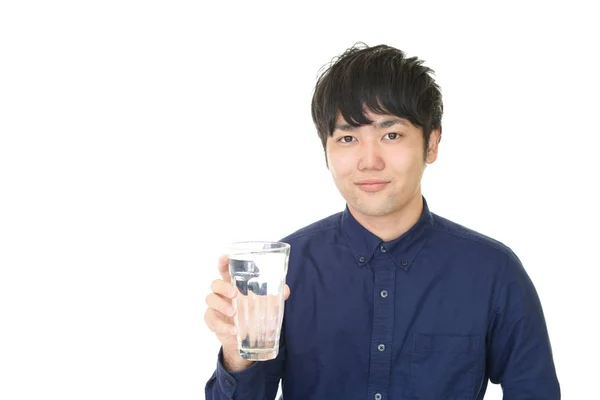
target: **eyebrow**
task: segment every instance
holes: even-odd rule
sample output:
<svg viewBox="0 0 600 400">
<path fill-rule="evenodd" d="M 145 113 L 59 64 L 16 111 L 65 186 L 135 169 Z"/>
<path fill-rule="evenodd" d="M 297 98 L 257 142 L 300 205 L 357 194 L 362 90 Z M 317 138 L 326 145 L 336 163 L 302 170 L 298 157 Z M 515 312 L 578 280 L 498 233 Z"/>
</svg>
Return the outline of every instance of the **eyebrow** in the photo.
<svg viewBox="0 0 600 400">
<path fill-rule="evenodd" d="M 382 129 L 390 127 L 397 124 L 402 125 L 408 127 L 408 123 L 401 119 L 396 118 L 384 120 L 375 125 L 376 128 Z M 352 131 L 356 128 L 349 124 L 345 123 L 346 124 L 336 124 L 334 130 L 348 131 Z"/>
</svg>

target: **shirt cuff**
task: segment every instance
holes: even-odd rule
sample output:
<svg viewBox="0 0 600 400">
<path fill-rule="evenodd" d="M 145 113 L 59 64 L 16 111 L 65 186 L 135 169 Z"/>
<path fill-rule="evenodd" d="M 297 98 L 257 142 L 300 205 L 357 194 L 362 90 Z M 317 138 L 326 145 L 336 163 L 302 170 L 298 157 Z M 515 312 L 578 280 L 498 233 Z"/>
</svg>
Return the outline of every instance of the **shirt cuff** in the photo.
<svg viewBox="0 0 600 400">
<path fill-rule="evenodd" d="M 217 383 L 219 385 L 220 389 L 228 398 L 232 398 L 237 388 L 239 387 L 238 394 L 241 392 L 246 393 L 252 390 L 258 382 L 258 376 L 260 373 L 259 362 L 256 362 L 245 370 L 234 372 L 227 371 L 223 365 L 223 350 L 221 346 L 219 353 L 216 373 Z"/>
</svg>

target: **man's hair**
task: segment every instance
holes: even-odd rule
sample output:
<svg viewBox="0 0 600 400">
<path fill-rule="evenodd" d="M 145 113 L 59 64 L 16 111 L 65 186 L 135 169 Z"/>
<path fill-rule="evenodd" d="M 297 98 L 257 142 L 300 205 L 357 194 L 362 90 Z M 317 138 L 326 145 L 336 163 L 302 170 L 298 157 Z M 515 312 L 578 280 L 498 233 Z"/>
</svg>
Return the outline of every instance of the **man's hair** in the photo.
<svg viewBox="0 0 600 400">
<path fill-rule="evenodd" d="M 364 115 L 365 108 L 377 114 L 388 114 L 407 119 L 414 125 L 422 129 L 424 140 L 424 151 L 426 156 L 432 129 L 441 129 L 441 122 L 443 111 L 443 104 L 440 89 L 433 78 L 434 71 L 423 65 L 423 61 L 415 57 L 407 58 L 404 52 L 395 48 L 385 45 L 370 47 L 359 41 L 338 57 L 334 58 L 326 69 L 318 78 L 313 95 L 311 107 L 312 117 L 325 150 L 327 138 L 332 136 L 338 110 L 348 124 L 356 127 L 373 122 Z"/>
</svg>

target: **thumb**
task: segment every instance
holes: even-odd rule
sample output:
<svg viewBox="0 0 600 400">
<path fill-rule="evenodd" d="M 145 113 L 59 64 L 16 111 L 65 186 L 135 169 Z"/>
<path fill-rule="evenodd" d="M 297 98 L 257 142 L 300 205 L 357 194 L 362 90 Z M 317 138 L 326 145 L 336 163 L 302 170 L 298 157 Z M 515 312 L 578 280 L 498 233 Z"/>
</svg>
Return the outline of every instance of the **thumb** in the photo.
<svg viewBox="0 0 600 400">
<path fill-rule="evenodd" d="M 231 277 L 229 271 L 229 259 L 227 255 L 222 255 L 224 256 L 219 257 L 218 263 L 218 267 L 219 273 L 224 281 L 229 282 L 231 282 Z"/>
</svg>

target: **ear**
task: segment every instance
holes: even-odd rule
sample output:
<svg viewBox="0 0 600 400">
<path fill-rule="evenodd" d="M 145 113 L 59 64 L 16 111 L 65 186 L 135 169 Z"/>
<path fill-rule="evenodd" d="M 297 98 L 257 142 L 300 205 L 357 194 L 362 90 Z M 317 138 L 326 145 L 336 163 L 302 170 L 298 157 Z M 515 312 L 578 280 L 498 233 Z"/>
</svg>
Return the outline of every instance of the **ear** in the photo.
<svg viewBox="0 0 600 400">
<path fill-rule="evenodd" d="M 429 141 L 428 150 L 425 160 L 427 164 L 432 164 L 437 159 L 439 142 L 441 137 L 441 133 L 440 129 L 434 129 L 431 133 Z"/>
</svg>

